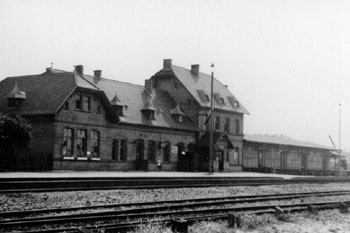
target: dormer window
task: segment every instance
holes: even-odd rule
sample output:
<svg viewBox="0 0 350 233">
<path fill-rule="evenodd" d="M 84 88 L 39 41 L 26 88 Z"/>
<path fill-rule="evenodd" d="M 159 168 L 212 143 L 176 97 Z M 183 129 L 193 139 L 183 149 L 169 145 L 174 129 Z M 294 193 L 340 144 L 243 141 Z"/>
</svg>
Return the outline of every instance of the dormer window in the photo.
<svg viewBox="0 0 350 233">
<path fill-rule="evenodd" d="M 12 98 L 8 98 L 8 107 L 18 107 L 20 105 L 20 101 L 16 100 L 18 99 Z"/>
<path fill-rule="evenodd" d="M 170 114 L 173 116 L 174 120 L 178 123 L 183 123 L 184 121 L 185 114 L 184 113 L 181 109 L 178 103 L 177 106 L 173 109 L 170 110 Z"/>
<path fill-rule="evenodd" d="M 123 108 L 125 104 L 121 101 L 117 95 L 116 93 L 115 95 L 111 101 L 111 104 L 113 108 L 115 113 L 119 116 L 123 116 L 124 115 L 123 110 L 124 110 Z"/>
<path fill-rule="evenodd" d="M 184 122 L 184 118 L 183 115 L 174 115 L 174 117 L 175 121 L 179 123 L 183 123 Z"/>
<path fill-rule="evenodd" d="M 202 102 L 210 102 L 210 99 L 208 94 L 203 90 L 197 90 L 197 93 L 199 97 Z"/>
<path fill-rule="evenodd" d="M 224 98 L 221 97 L 219 93 L 214 93 L 214 99 L 218 104 L 223 105 L 225 104 Z"/>
<path fill-rule="evenodd" d="M 150 109 L 143 109 L 141 110 L 145 117 L 149 120 L 155 120 L 155 111 Z"/>
<path fill-rule="evenodd" d="M 240 106 L 239 102 L 236 98 L 235 100 L 235 97 L 231 96 L 229 96 L 228 99 L 232 107 L 237 108 L 241 107 Z"/>
<path fill-rule="evenodd" d="M 123 106 L 121 105 L 116 105 L 115 110 L 116 108 L 116 114 L 119 116 L 123 116 Z"/>
<path fill-rule="evenodd" d="M 20 89 L 18 87 L 17 82 L 12 90 L 7 96 L 8 103 L 8 107 L 19 107 L 26 98 L 26 93 L 24 91 L 20 91 Z"/>
<path fill-rule="evenodd" d="M 224 98 L 220 98 L 220 104 L 225 104 Z"/>
</svg>

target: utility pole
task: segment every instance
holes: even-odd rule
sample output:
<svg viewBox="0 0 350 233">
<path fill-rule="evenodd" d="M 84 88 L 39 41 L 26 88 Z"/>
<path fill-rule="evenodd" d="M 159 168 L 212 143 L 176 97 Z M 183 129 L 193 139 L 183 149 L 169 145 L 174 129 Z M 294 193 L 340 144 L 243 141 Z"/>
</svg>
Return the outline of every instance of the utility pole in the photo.
<svg viewBox="0 0 350 233">
<path fill-rule="evenodd" d="M 210 122 L 210 133 L 209 152 L 209 162 L 208 166 L 209 174 L 213 174 L 214 173 L 213 164 L 213 140 L 214 122 L 214 118 L 213 99 L 213 94 L 214 76 L 214 64 L 212 64 L 211 67 L 212 70 L 211 75 L 211 98 L 210 117 L 211 117 Z"/>
<path fill-rule="evenodd" d="M 340 174 L 341 167 L 340 164 L 341 148 L 341 103 L 339 103 L 339 141 L 338 156 L 339 154 L 338 158 L 338 162 L 339 176 Z"/>
</svg>

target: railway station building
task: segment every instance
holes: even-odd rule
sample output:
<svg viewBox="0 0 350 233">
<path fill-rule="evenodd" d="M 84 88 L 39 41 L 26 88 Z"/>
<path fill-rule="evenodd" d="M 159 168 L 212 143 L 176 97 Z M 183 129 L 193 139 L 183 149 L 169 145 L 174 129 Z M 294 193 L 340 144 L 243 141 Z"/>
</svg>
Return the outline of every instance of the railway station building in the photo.
<svg viewBox="0 0 350 233">
<path fill-rule="evenodd" d="M 173 65 L 171 59 L 164 59 L 162 69 L 145 81 L 144 86 L 114 80 L 118 77 L 104 78 L 101 70 L 95 70 L 93 75 L 85 75 L 83 65 L 77 65 L 73 71 L 65 71 L 49 68 L 42 74 L 6 78 L 0 82 L 0 112 L 14 116 L 19 115 L 26 119 L 33 127 L 33 137 L 30 147 L 26 153 L 17 156 L 17 169 L 36 170 L 157 170 L 208 171 L 209 135 L 210 122 L 208 118 L 210 111 L 211 76 L 200 72 L 199 65 L 193 65 L 188 69 Z M 241 171 L 243 162 L 243 140 L 244 114 L 249 113 L 225 85 L 214 79 L 214 141 L 214 171 Z M 2 169 L 6 169 L 6 161 L 2 161 Z"/>
</svg>

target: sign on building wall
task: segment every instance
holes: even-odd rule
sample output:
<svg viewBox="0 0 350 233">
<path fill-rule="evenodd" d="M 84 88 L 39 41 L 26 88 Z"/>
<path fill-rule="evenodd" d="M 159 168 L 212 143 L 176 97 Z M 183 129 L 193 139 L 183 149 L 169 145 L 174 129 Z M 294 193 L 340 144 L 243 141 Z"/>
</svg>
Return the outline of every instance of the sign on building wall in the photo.
<svg viewBox="0 0 350 233">
<path fill-rule="evenodd" d="M 176 146 L 171 146 L 171 161 L 177 161 L 178 160 L 177 155 L 178 157 L 178 147 Z"/>
<path fill-rule="evenodd" d="M 177 154 L 178 152 L 178 147 L 176 146 L 171 146 L 171 153 L 174 154 L 172 153 Z"/>
</svg>

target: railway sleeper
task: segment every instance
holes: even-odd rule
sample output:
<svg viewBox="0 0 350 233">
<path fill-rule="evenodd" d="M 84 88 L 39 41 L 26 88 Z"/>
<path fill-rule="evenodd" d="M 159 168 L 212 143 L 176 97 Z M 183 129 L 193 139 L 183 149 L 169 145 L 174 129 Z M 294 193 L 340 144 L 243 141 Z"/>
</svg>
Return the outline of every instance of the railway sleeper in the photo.
<svg viewBox="0 0 350 233">
<path fill-rule="evenodd" d="M 318 211 L 317 207 L 311 204 L 306 207 L 308 207 L 308 211 L 313 214 L 316 215 L 318 215 Z"/>
<path fill-rule="evenodd" d="M 339 202 L 339 211 L 342 213 L 348 213 L 349 212 L 348 207 L 344 202 Z"/>
<path fill-rule="evenodd" d="M 171 228 L 173 232 L 182 233 L 188 233 L 188 229 L 189 225 L 188 221 L 187 221 L 184 219 L 172 219 L 171 222 Z"/>
</svg>

